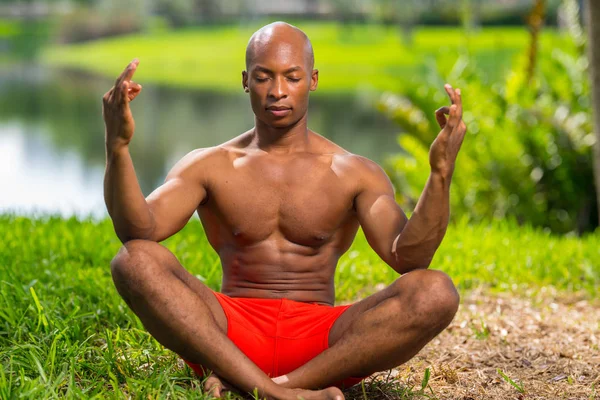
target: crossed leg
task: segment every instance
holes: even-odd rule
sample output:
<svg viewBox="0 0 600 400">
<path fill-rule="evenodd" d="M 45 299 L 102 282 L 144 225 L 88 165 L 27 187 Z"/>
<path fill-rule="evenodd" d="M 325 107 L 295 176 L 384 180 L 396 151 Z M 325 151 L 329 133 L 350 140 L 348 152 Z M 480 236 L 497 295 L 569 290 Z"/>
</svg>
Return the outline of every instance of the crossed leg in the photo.
<svg viewBox="0 0 600 400">
<path fill-rule="evenodd" d="M 276 381 L 285 387 L 310 388 L 326 387 L 345 378 L 365 376 L 399 366 L 413 357 L 430 341 L 450 324 L 458 308 L 459 302 L 459 295 L 450 278 L 442 272 L 433 270 L 416 270 L 405 274 L 385 289 L 372 295 L 353 305 L 341 315 L 334 324 L 329 336 L 329 348 L 305 364 L 285 376 L 277 377 Z"/>
<path fill-rule="evenodd" d="M 413 357 L 430 341 L 450 324 L 458 308 L 459 302 L 459 295 L 450 278 L 442 272 L 433 270 L 416 270 L 405 274 L 385 289 L 370 296 L 353 305 L 336 320 L 329 335 L 329 348 L 305 364 L 286 375 L 274 378 L 274 381 L 284 387 L 313 389 L 329 386 L 346 378 L 365 376 L 399 366 Z M 219 383 L 218 376 L 213 378 Z"/>
<path fill-rule="evenodd" d="M 324 399 L 341 400 L 344 396 L 339 389 L 332 387 L 319 391 L 312 391 L 286 388 L 275 383 L 249 359 L 239 349 L 226 335 L 226 319 L 222 309 L 208 288 L 183 268 L 175 256 L 163 246 L 155 242 L 140 240 L 133 240 L 124 244 L 111 263 L 111 271 L 115 285 L 119 293 L 151 334 L 162 344 L 187 360 L 204 365 L 242 391 L 251 392 L 256 388 L 261 398 L 276 399 Z"/>
</svg>

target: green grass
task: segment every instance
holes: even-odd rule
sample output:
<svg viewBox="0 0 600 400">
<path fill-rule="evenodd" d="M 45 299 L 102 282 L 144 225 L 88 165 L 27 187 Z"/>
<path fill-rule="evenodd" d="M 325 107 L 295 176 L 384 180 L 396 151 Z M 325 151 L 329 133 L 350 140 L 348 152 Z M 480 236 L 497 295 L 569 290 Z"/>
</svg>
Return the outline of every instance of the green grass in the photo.
<svg viewBox="0 0 600 400">
<path fill-rule="evenodd" d="M 372 88 L 379 90 L 399 90 L 404 80 L 424 79 L 423 66 L 434 59 L 442 71 L 449 73 L 459 54 L 469 50 L 479 65 L 487 71 L 492 79 L 499 77 L 510 64 L 511 57 L 527 48 L 529 38 L 525 28 L 487 28 L 469 35 L 459 28 L 417 28 L 414 33 L 414 41 L 411 46 L 404 43 L 396 26 L 388 28 L 376 25 L 361 25 L 345 27 L 332 23 L 300 22 L 298 26 L 306 31 L 312 41 L 316 59 L 316 67 L 320 72 L 319 92 L 344 92 Z M 233 91 L 241 89 L 241 72 L 244 68 L 245 47 L 250 36 L 261 24 L 257 23 L 251 26 L 229 26 L 135 35 L 99 40 L 82 44 L 50 47 L 43 55 L 43 60 L 51 65 L 77 68 L 115 78 L 134 57 L 140 57 L 140 66 L 135 79 L 141 83 L 156 83 L 174 86 Z M 553 30 L 543 30 L 540 49 L 548 49 L 560 45 L 562 38 Z"/>
<path fill-rule="evenodd" d="M 0 398 L 128 398 L 198 398 L 199 392 L 190 382 L 196 381 L 188 367 L 178 367 L 176 355 L 165 349 L 146 333 L 141 324 L 117 294 L 110 277 L 109 262 L 120 246 L 109 221 L 94 222 L 50 217 L 34 219 L 4 215 L 0 217 L 0 350 Z M 555 236 L 527 227 L 519 228 L 509 222 L 472 226 L 463 221 L 449 228 L 444 242 L 431 266 L 447 272 L 462 291 L 482 285 L 499 290 L 513 290 L 550 285 L 569 291 L 587 290 L 592 297 L 600 277 L 600 234 L 590 235 L 581 239 Z M 340 260 L 336 277 L 337 301 L 348 301 L 374 292 L 377 284 L 392 282 L 398 276 L 370 250 L 363 236 L 359 235 L 349 252 Z M 187 268 L 213 289 L 219 289 L 221 273 L 218 258 L 209 246 L 199 222 L 194 219 L 178 234 L 165 242 Z"/>
</svg>

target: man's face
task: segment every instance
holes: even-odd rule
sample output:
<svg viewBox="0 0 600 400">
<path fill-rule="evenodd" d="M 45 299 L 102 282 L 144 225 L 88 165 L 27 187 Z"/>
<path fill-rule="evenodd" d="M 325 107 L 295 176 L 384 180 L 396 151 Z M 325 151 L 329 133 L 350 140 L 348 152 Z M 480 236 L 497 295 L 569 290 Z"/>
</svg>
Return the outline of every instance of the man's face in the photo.
<svg viewBox="0 0 600 400">
<path fill-rule="evenodd" d="M 243 87 L 250 93 L 251 105 L 254 113 L 258 119 L 270 126 L 278 128 L 285 128 L 298 122 L 307 112 L 309 97 L 309 92 L 316 89 L 318 81 L 318 71 L 313 69 L 310 60 L 310 56 L 305 50 L 304 43 L 293 43 L 273 40 L 265 45 L 256 45 L 253 58 L 249 61 L 248 70 L 243 72 Z"/>
</svg>

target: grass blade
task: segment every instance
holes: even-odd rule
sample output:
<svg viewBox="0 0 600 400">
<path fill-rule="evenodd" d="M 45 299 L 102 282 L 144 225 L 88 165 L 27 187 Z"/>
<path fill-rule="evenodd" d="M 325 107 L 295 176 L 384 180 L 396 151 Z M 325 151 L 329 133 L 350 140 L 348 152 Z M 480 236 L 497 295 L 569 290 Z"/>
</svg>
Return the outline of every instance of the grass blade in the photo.
<svg viewBox="0 0 600 400">
<path fill-rule="evenodd" d="M 497 371 L 500 375 L 506 382 L 510 384 L 520 393 L 525 393 L 523 386 L 518 384 L 505 374 L 501 369 L 497 369 Z"/>
</svg>

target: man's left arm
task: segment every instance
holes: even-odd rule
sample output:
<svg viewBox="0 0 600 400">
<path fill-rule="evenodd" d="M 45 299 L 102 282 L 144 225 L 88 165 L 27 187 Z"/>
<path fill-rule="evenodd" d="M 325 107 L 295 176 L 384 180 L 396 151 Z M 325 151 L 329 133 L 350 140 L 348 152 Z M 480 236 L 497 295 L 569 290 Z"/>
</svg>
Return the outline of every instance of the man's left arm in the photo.
<svg viewBox="0 0 600 400">
<path fill-rule="evenodd" d="M 436 111 L 436 119 L 442 129 L 432 144 L 429 153 L 431 172 L 411 218 L 407 221 L 406 217 L 395 201 L 391 183 L 381 168 L 375 168 L 372 164 L 362 182 L 362 189 L 355 199 L 358 218 L 369 244 L 388 265 L 401 274 L 416 269 L 424 269 L 428 267 L 445 234 L 449 218 L 449 193 L 451 180 L 457 155 L 465 135 L 466 127 L 462 119 L 462 104 L 460 90 L 455 90 L 449 85 L 444 86 L 452 102 L 451 107 L 442 107 Z M 445 114 L 450 114 L 447 120 Z"/>
</svg>

